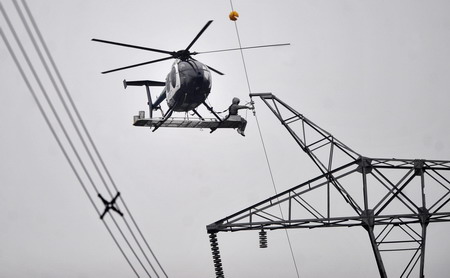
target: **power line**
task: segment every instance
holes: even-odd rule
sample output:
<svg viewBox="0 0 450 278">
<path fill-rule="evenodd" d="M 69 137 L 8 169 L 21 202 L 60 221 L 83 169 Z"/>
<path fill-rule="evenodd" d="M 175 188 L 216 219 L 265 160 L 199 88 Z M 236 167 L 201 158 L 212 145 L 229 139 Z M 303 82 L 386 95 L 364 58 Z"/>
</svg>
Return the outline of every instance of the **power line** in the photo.
<svg viewBox="0 0 450 278">
<path fill-rule="evenodd" d="M 269 171 L 271 179 L 275 193 L 275 195 L 278 195 L 277 189 L 275 183 L 270 163 L 266 149 L 259 122 L 255 112 L 255 117 L 257 124 L 258 129 L 264 152 Z M 299 276 L 300 278 L 299 272 L 295 258 L 289 234 L 287 229 L 284 229 L 289 246 L 291 255 L 296 272 L 298 278 Z M 281 216 L 284 220 L 283 210 L 282 212 L 281 204 L 278 205 L 280 212 Z M 277 201 L 279 201 L 278 199 L 277 197 Z"/>
<path fill-rule="evenodd" d="M 68 107 L 44 58 L 17 2 L 13 0 L 15 6 L 37 53 L 65 110 L 81 141 L 93 165 L 109 194 L 112 196 L 111 192 L 85 141 Z M 50 100 L 46 91 L 43 86 L 10 21 L 2 6 L 2 12 L 30 69 L 55 117 L 66 138 L 96 193 L 99 195 L 99 191 L 66 130 L 62 124 L 61 120 L 54 106 Z M 28 6 L 24 0 L 21 1 L 23 5 L 51 64 L 75 112 L 91 145 L 111 182 L 117 193 L 117 188 L 81 117 L 73 101 L 50 53 Z M 100 216 L 100 213 L 69 156 L 66 151 L 45 112 L 29 82 L 4 33 L 2 31 L 2 36 L 20 72 L 28 87 L 32 93 L 37 104 L 46 121 L 76 176 L 97 212 Z M 132 221 L 148 249 L 166 277 L 167 275 L 154 254 L 122 197 L 121 200 L 132 220 Z M 112 215 L 110 215 L 114 223 L 132 252 L 150 278 L 150 273 L 146 269 L 118 224 Z M 146 254 L 127 221 L 123 218 L 126 225 L 133 238 L 144 256 L 147 262 L 158 277 L 159 276 Z M 107 224 L 103 221 L 112 237 L 127 261 L 137 276 L 139 276 L 137 272 L 115 238 Z"/>
<path fill-rule="evenodd" d="M 54 79 L 34 37 L 28 25 L 20 8 L 15 0 L 13 2 L 25 28 L 39 57 L 41 62 L 44 67 L 46 72 L 49 77 L 54 88 L 69 118 L 90 159 L 109 194 L 112 196 L 111 191 L 107 185 L 87 145 L 64 99 Z M 91 183 L 98 196 L 99 191 L 85 165 L 73 144 L 64 127 L 63 127 L 58 114 L 45 92 L 45 96 L 59 124 L 63 130 L 65 135 L 78 159 L 84 171 Z M 148 271 L 134 250 L 118 224 L 111 214 L 111 218 L 128 246 L 146 273 L 151 277 Z M 128 224 L 126 223 L 128 228 L 134 239 L 136 239 Z M 152 264 L 147 260 L 154 272 L 156 272 Z M 143 251 L 140 243 L 136 240 L 139 248 Z M 35 77 L 41 87 L 41 82 L 35 75 Z M 33 73 L 36 73 L 33 68 Z M 146 256 L 144 252 L 142 253 Z M 125 217 L 124 220 L 126 222 Z"/>
<path fill-rule="evenodd" d="M 270 163 L 264 142 L 262 134 L 256 113 L 254 113 L 258 128 L 259 133 L 263 148 L 266 159 L 267 164 L 275 194 L 277 194 L 277 190 Z M 249 93 L 251 96 L 251 88 L 247 69 L 246 65 L 242 46 L 238 28 L 237 21 L 234 21 L 236 32 L 240 50 L 246 79 Z M 288 243 L 291 255 L 296 272 L 297 277 L 300 277 L 299 272 L 293 251 L 292 245 L 290 239 L 287 229 L 285 229 L 286 236 Z M 230 0 L 231 11 L 234 11 L 232 0 Z M 284 220 L 282 209 L 280 204 L 279 209 L 282 217 Z"/>
<path fill-rule="evenodd" d="M 99 216 L 100 216 L 100 212 L 96 205 L 91 196 L 68 154 L 55 130 L 52 125 L 45 111 L 28 79 L 7 38 L 1 27 L 0 28 L 0 34 L 2 38 L 22 77 L 34 100 L 37 105 L 40 112 L 48 126 L 51 132 L 62 152 L 64 156 L 68 162 L 76 177 L 88 197 L 89 201 L 93 206 Z M 102 221 L 111 236 L 119 249 L 132 269 L 136 274 L 139 277 L 135 269 L 128 258 L 123 250 L 109 227 L 106 222 Z M 0 2 L 0 9 L 2 13 L 22 52 L 23 52 L 23 47 L 19 40 L 17 40 L 17 35 L 4 9 L 2 4 Z M 29 62 L 28 58 L 26 62 Z M 23 53 L 24 56 L 27 55 Z"/>
<path fill-rule="evenodd" d="M 85 124 L 74 102 L 56 65 L 39 29 L 29 8 L 25 0 L 21 0 L 25 9 L 37 35 L 52 66 L 63 89 L 90 143 L 98 159 L 116 192 L 118 192 L 118 189 L 104 161 L 87 129 Z M 138 232 L 156 262 L 166 277 L 168 277 L 164 269 L 161 265 L 147 241 L 143 235 L 141 230 L 137 224 L 124 199 L 121 196 L 120 199 Z M 93 158 L 80 134 L 79 130 L 72 117 L 66 105 L 64 105 L 76 130 L 82 141 L 102 181 L 111 197 L 113 196 L 105 180 Z M 145 257 L 155 273 L 159 277 L 156 271 L 146 255 L 131 229 L 126 219 L 124 219 L 127 226 Z M 59 98 L 63 101 L 62 97 Z M 51 76 L 48 70 L 49 76 Z M 55 89 L 57 88 L 55 84 Z"/>
<path fill-rule="evenodd" d="M 244 55 L 240 37 L 239 32 L 238 26 L 236 21 L 234 21 L 236 33 L 239 45 L 239 47 L 243 64 L 245 74 L 248 88 L 249 94 L 251 94 L 251 88 L 249 79 L 246 65 Z M 231 10 L 234 11 L 232 0 L 230 0 L 230 2 Z"/>
</svg>

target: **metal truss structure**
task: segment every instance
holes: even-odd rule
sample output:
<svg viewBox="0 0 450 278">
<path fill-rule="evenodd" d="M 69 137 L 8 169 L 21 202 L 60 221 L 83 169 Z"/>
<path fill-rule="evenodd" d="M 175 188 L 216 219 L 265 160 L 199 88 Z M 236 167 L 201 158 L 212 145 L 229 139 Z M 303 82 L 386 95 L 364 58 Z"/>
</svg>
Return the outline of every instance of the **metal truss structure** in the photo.
<svg viewBox="0 0 450 278">
<path fill-rule="evenodd" d="M 397 251 L 409 256 L 401 277 L 407 277 L 416 272 L 420 278 L 424 277 L 425 265 L 425 252 L 428 224 L 433 223 L 450 221 L 450 161 L 414 159 L 389 159 L 364 157 L 355 152 L 272 94 L 254 94 L 253 97 L 260 97 L 287 130 L 304 152 L 311 158 L 322 174 L 314 178 L 206 226 L 210 236 L 217 277 L 224 277 L 219 252 L 216 234 L 220 232 L 232 232 L 248 230 L 256 230 L 264 232 L 268 230 L 304 228 L 348 227 L 361 226 L 367 231 L 379 272 L 381 278 L 387 276 L 381 253 Z"/>
</svg>

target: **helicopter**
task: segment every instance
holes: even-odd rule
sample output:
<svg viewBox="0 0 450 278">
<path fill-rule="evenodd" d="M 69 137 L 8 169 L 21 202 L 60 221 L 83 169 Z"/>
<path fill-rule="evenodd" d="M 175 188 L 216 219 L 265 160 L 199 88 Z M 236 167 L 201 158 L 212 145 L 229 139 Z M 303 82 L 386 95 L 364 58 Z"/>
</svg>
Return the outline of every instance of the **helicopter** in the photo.
<svg viewBox="0 0 450 278">
<path fill-rule="evenodd" d="M 145 113 L 142 111 L 135 117 L 134 126 L 147 126 L 154 127 L 153 132 L 161 126 L 174 127 L 188 127 L 211 128 L 211 133 L 218 128 L 238 128 L 242 122 L 231 119 L 223 120 L 219 116 L 206 101 L 211 92 L 212 82 L 211 71 L 223 76 L 222 72 L 191 57 L 200 54 L 257 48 L 289 45 L 288 43 L 237 48 L 200 52 L 193 52 L 189 50 L 197 41 L 214 20 L 209 20 L 184 50 L 170 51 L 98 39 L 92 39 L 92 41 L 160 53 L 165 54 L 170 56 L 162 58 L 118 68 L 102 72 L 104 74 L 164 61 L 174 59 L 171 69 L 164 82 L 149 80 L 131 81 L 123 80 L 124 87 L 131 86 L 146 86 L 150 118 L 145 120 Z M 166 123 L 171 116 L 173 112 L 188 112 L 191 111 L 199 117 L 200 121 L 180 121 L 172 120 Z M 200 115 L 196 109 L 202 104 L 216 117 L 212 119 L 207 120 Z M 153 103 L 149 87 L 157 86 L 164 87 L 158 98 Z M 160 109 L 162 113 L 162 118 L 153 119 L 153 111 Z M 165 113 L 162 110 L 160 104 L 165 100 L 167 101 L 168 109 Z"/>
</svg>

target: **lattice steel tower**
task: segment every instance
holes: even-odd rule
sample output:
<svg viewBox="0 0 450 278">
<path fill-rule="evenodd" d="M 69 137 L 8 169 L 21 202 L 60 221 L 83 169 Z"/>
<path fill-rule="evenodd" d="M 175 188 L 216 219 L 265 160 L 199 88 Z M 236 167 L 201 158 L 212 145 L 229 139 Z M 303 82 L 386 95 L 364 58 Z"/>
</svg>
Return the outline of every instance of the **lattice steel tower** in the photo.
<svg viewBox="0 0 450 278">
<path fill-rule="evenodd" d="M 365 157 L 357 153 L 273 95 L 269 94 L 253 94 L 252 97 L 260 97 L 287 130 L 299 146 L 312 160 L 322 174 L 312 179 L 206 226 L 210 238 L 217 277 L 224 277 L 218 246 L 217 232 L 232 232 L 248 230 L 256 230 L 262 232 L 261 247 L 266 247 L 265 231 L 281 229 L 361 226 L 367 231 L 379 272 L 380 277 L 388 277 L 383 262 L 382 253 L 389 251 L 409 251 L 412 255 L 400 277 L 409 277 L 414 271 L 424 278 L 425 251 L 428 225 L 432 223 L 450 221 L 450 161 L 414 159 L 390 159 Z"/>
</svg>

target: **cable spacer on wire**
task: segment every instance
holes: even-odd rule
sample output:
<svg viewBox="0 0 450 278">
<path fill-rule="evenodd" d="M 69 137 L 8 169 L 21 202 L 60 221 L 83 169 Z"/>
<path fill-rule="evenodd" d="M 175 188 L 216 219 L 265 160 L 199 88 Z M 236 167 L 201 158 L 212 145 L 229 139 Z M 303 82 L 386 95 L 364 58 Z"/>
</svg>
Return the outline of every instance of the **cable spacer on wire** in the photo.
<svg viewBox="0 0 450 278">
<path fill-rule="evenodd" d="M 105 206 L 105 210 L 104 211 L 100 217 L 100 219 L 103 219 L 107 212 L 111 209 L 116 212 L 121 216 L 123 217 L 123 213 L 117 208 L 115 207 L 115 203 L 117 199 L 120 195 L 120 192 L 117 192 L 116 196 L 110 201 L 109 202 L 103 198 L 101 194 L 99 192 L 98 196 L 102 201 Z"/>
</svg>

